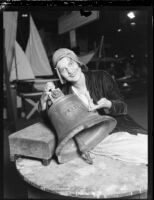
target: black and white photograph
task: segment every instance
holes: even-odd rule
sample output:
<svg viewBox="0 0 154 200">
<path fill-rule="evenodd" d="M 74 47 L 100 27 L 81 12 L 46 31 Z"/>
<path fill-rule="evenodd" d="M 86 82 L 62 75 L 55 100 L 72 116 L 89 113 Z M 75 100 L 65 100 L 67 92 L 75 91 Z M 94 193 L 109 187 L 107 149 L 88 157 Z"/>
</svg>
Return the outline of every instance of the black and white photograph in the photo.
<svg viewBox="0 0 154 200">
<path fill-rule="evenodd" d="M 150 192 L 148 171 L 149 167 L 149 140 L 152 129 L 149 125 L 148 108 L 150 86 L 149 81 L 153 79 L 152 74 L 152 38 L 153 22 L 151 6 L 107 6 L 96 9 L 81 8 L 77 10 L 64 8 L 3 10 L 3 17 L 3 148 L 4 153 L 3 168 L 3 191 L 4 199 L 108 199 L 112 198 L 139 199 L 153 199 Z"/>
</svg>

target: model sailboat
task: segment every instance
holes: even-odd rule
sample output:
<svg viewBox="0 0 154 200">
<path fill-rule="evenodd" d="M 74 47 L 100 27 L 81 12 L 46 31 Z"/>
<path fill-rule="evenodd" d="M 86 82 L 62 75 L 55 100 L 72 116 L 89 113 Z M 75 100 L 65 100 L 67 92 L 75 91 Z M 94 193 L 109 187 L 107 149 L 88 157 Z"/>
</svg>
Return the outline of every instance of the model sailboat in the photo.
<svg viewBox="0 0 154 200">
<path fill-rule="evenodd" d="M 13 80 L 21 81 L 25 83 L 33 82 L 33 86 L 36 90 L 41 91 L 42 91 L 46 82 L 51 81 L 55 81 L 59 79 L 52 78 L 48 78 L 48 77 L 52 77 L 53 75 L 52 69 L 49 62 L 45 49 L 41 40 L 41 38 L 33 20 L 31 16 L 30 17 L 30 32 L 28 41 L 25 53 L 20 46 L 16 40 L 15 45 L 15 52 L 13 61 L 12 68 L 10 75 L 10 82 L 15 81 Z"/>
<path fill-rule="evenodd" d="M 93 52 L 90 52 L 84 55 L 80 56 L 79 57 L 80 61 L 84 63 L 85 64 L 87 64 L 91 61 L 95 54 L 95 51 L 91 51 Z"/>
<path fill-rule="evenodd" d="M 35 77 L 34 73 L 33 72 L 30 64 L 24 52 L 21 47 L 17 41 L 15 41 L 14 55 L 13 59 L 11 72 L 10 75 L 10 82 L 14 81 L 15 80 L 25 80 L 34 81 Z"/>
<path fill-rule="evenodd" d="M 30 16 L 30 33 L 27 45 L 26 50 L 25 52 L 28 59 L 32 68 L 33 72 L 35 76 L 35 82 L 33 86 L 36 89 L 40 91 L 41 90 L 43 90 L 45 83 L 49 81 L 57 81 L 58 79 L 53 78 L 49 78 L 47 77 L 51 77 L 53 74 L 48 58 L 44 47 L 40 36 L 35 24 L 32 18 L 32 16 Z"/>
<path fill-rule="evenodd" d="M 28 43 L 26 49 L 26 55 L 31 65 L 33 72 L 35 76 L 35 77 L 42 76 L 48 76 L 53 75 L 53 73 L 46 53 L 43 45 L 39 34 L 37 29 L 31 16 L 30 17 L 30 33 Z"/>
</svg>

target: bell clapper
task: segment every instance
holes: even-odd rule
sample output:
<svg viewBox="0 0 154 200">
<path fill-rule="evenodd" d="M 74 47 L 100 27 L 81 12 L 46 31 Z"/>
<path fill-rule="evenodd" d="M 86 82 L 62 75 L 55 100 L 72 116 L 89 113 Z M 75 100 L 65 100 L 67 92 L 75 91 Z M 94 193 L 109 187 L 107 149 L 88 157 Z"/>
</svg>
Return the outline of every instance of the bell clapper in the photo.
<svg viewBox="0 0 154 200">
<path fill-rule="evenodd" d="M 84 142 L 78 137 L 76 136 L 74 137 L 76 142 L 78 146 L 78 148 L 80 152 L 82 158 L 89 164 L 93 164 L 93 161 L 91 157 L 90 158 L 90 153 L 88 151 L 82 150 L 85 145 L 84 146 Z"/>
<path fill-rule="evenodd" d="M 90 154 L 87 150 L 87 152 L 82 152 L 82 155 L 81 155 L 84 160 L 89 164 L 93 164 L 93 161 L 91 157 L 90 158 Z"/>
</svg>

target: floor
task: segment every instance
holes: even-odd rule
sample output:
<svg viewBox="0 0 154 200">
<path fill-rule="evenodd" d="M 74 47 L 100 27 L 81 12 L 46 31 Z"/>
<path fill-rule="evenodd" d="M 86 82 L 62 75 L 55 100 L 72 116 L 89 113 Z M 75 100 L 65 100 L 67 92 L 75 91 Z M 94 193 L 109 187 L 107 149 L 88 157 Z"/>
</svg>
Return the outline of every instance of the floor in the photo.
<svg viewBox="0 0 154 200">
<path fill-rule="evenodd" d="M 10 161 L 9 154 L 9 149 L 8 136 L 10 135 L 10 131 L 7 128 L 7 123 L 8 125 L 7 121 L 5 124 L 4 135 L 4 159 L 3 166 L 4 164 L 3 182 L 3 190 L 4 198 L 15 199 L 22 199 L 27 197 L 26 184 L 22 179 L 18 173 L 17 172 L 14 163 Z M 18 130 L 19 130 L 36 122 L 40 120 L 39 119 L 35 119 L 30 122 L 25 122 L 25 120 L 20 120 L 18 124 Z"/>
<path fill-rule="evenodd" d="M 4 198 L 15 199 L 22 199 L 27 197 L 26 188 L 26 183 L 25 183 L 17 172 L 15 168 L 15 166 L 13 162 L 10 162 L 9 157 L 9 148 L 8 137 L 10 133 L 10 131 L 8 129 L 8 124 L 7 120 L 4 124 L 4 174 Z M 137 122 L 145 128 L 147 129 L 148 128 L 147 123 L 147 118 L 148 120 L 147 113 L 147 99 L 146 95 L 128 99 L 126 102 L 128 105 L 128 112 L 135 120 Z M 19 130 L 29 125 L 39 121 L 41 119 L 37 118 L 35 118 L 33 119 L 28 121 L 22 120 L 20 119 L 18 122 L 18 130 Z"/>
</svg>

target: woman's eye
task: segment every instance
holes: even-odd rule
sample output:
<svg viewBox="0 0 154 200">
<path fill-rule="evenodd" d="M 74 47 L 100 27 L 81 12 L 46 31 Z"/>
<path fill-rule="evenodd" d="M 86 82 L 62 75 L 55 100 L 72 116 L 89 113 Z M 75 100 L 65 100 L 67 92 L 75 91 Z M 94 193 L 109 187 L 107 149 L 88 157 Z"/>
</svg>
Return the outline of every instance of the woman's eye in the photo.
<svg viewBox="0 0 154 200">
<path fill-rule="evenodd" d="M 65 71 L 65 68 L 63 68 L 59 70 L 61 74 L 62 73 Z"/>
<path fill-rule="evenodd" d="M 69 64 L 69 66 L 73 66 L 73 61 L 70 61 Z"/>
</svg>

